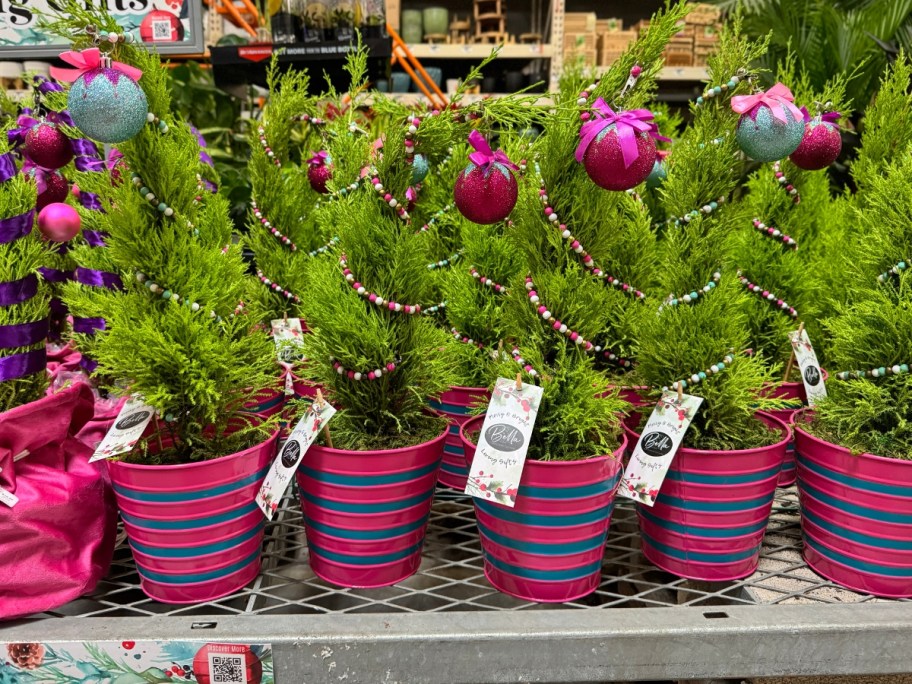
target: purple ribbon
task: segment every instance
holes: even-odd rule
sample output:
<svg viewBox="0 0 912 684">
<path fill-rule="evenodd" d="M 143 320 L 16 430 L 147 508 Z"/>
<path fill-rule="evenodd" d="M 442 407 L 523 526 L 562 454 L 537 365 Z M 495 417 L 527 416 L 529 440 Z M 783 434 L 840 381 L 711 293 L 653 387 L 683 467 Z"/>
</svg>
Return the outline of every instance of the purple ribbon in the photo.
<svg viewBox="0 0 912 684">
<path fill-rule="evenodd" d="M 71 271 L 61 270 L 42 266 L 38 269 L 44 280 L 50 283 L 59 283 L 66 282 L 72 279 L 73 272 Z"/>
<path fill-rule="evenodd" d="M 0 358 L 0 382 L 6 381 L 23 377 L 37 373 L 46 368 L 46 347 L 28 352 Z"/>
<path fill-rule="evenodd" d="M 10 129 L 7 134 L 9 144 L 14 147 L 24 143 L 28 133 L 32 128 L 40 123 L 38 120 L 25 113 L 18 117 L 15 128 Z"/>
<path fill-rule="evenodd" d="M 77 333 L 87 334 L 91 335 L 97 330 L 106 330 L 106 323 L 104 318 L 98 317 L 86 318 L 74 317 L 73 326 L 73 331 Z"/>
<path fill-rule="evenodd" d="M 37 275 L 30 274 L 16 281 L 0 282 L 0 306 L 9 306 L 21 303 L 33 297 L 37 293 L 38 283 Z"/>
<path fill-rule="evenodd" d="M 493 151 L 483 135 L 477 130 L 472 130 L 468 137 L 468 142 L 477 150 L 469 155 L 470 161 L 485 171 L 491 164 L 498 163 L 514 170 L 519 168 L 510 161 L 506 154 L 501 150 Z"/>
<path fill-rule="evenodd" d="M 647 109 L 642 109 L 614 112 L 602 98 L 598 98 L 592 107 L 596 114 L 596 118 L 592 118 L 581 126 L 580 135 L 581 139 L 576 151 L 576 160 L 581 163 L 589 146 L 609 126 L 614 125 L 621 150 L 625 168 L 629 168 L 639 156 L 636 136 L 640 133 L 646 133 L 657 140 L 670 142 L 669 138 L 659 135 L 657 127 L 653 121 L 653 113 Z"/>
<path fill-rule="evenodd" d="M 5 182 L 14 176 L 18 171 L 15 161 L 14 155 L 11 153 L 6 153 L 1 155 L 0 156 L 0 183 Z"/>
<path fill-rule="evenodd" d="M 116 274 L 98 270 L 79 267 L 75 271 L 75 280 L 83 285 L 101 287 L 122 290 L 123 286 L 121 278 Z"/>
<path fill-rule="evenodd" d="M 79 364 L 86 372 L 90 374 L 94 372 L 98 365 L 98 362 L 88 357 L 83 353 L 79 362 Z"/>
<path fill-rule="evenodd" d="M 84 208 L 94 211 L 103 211 L 102 206 L 97 194 L 85 191 L 80 191 L 79 199 Z"/>
<path fill-rule="evenodd" d="M 63 88 L 43 75 L 39 74 L 34 76 L 33 80 L 40 93 L 57 92 L 61 92 Z"/>
<path fill-rule="evenodd" d="M 106 231 L 83 230 L 83 236 L 88 244 L 93 247 L 105 247 L 106 245 L 105 238 L 109 235 Z"/>
<path fill-rule="evenodd" d="M 28 212 L 0 220 L 0 244 L 5 244 L 26 236 L 31 232 L 34 222 L 34 218 L 35 210 L 31 208 Z"/>
<path fill-rule="evenodd" d="M 47 337 L 49 326 L 48 319 L 38 321 L 18 324 L 0 326 L 0 349 L 5 349 L 28 346 L 39 343 Z"/>
<path fill-rule="evenodd" d="M 26 160 L 23 165 L 22 170 L 22 174 L 32 177 L 35 181 L 38 195 L 43 194 L 47 189 L 46 177 L 50 172 L 34 164 L 30 161 Z"/>
<path fill-rule="evenodd" d="M 203 184 L 211 193 L 215 194 L 218 190 L 218 186 L 210 180 L 206 179 L 202 179 Z"/>
<path fill-rule="evenodd" d="M 823 122 L 838 125 L 838 122 L 842 115 L 838 112 L 827 112 L 820 114 L 817 118 Z M 806 107 L 804 105 L 799 109 L 805 122 L 810 122 L 812 119 Z"/>
<path fill-rule="evenodd" d="M 214 166 L 213 160 L 209 154 L 205 151 L 201 151 L 199 157 L 202 162 L 210 166 L 210 167 Z"/>
</svg>

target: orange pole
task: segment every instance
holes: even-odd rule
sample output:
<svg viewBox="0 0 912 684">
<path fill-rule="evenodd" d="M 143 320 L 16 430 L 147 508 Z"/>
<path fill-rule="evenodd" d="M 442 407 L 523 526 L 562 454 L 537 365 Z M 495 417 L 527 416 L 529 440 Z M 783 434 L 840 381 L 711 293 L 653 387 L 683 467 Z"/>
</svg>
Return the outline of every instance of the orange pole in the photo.
<svg viewBox="0 0 912 684">
<path fill-rule="evenodd" d="M 416 84 L 421 91 L 431 102 L 434 106 L 438 106 L 438 105 L 431 93 L 419 77 L 408 63 L 404 61 L 401 61 L 401 66 Z"/>
<path fill-rule="evenodd" d="M 247 31 L 252 36 L 256 37 L 256 32 L 244 19 L 238 10 L 234 5 L 232 0 L 222 0 L 222 6 L 230 16 L 235 25 Z"/>
<path fill-rule="evenodd" d="M 255 17 L 255 22 L 257 26 L 263 25 L 265 22 L 261 20 L 260 14 L 258 10 L 254 4 L 249 0 L 242 0 L 242 3 L 245 7 L 247 11 Z"/>
<path fill-rule="evenodd" d="M 443 93 L 408 47 L 401 37 L 388 23 L 387 28 L 393 42 L 393 55 L 392 64 L 399 62 L 423 92 L 434 105 L 444 109 L 449 102 Z M 406 59 L 421 75 L 429 87 L 423 85 L 420 80 L 406 64 Z M 439 102 L 435 101 L 435 97 L 428 92 L 428 87 L 433 90 Z M 404 52 L 404 57 L 396 52 L 397 48 Z"/>
</svg>

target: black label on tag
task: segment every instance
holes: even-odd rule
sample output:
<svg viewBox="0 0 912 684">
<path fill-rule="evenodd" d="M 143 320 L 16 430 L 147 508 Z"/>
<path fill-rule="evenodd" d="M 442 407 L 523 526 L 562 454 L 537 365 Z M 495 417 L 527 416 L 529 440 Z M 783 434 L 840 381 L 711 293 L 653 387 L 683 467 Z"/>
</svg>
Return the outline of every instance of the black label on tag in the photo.
<svg viewBox="0 0 912 684">
<path fill-rule="evenodd" d="M 138 425 L 149 418 L 151 416 L 151 412 L 143 410 L 140 410 L 121 419 L 115 426 L 117 430 L 126 430 Z"/>
<path fill-rule="evenodd" d="M 301 451 L 301 443 L 296 439 L 294 440 L 289 440 L 283 448 L 281 456 L 281 462 L 284 467 L 289 468 L 293 468 L 300 457 Z"/>
<path fill-rule="evenodd" d="M 656 431 L 647 434 L 642 438 L 641 445 L 642 450 L 648 455 L 654 457 L 662 457 L 666 455 L 671 451 L 673 442 L 670 436 L 660 431 Z"/>
</svg>

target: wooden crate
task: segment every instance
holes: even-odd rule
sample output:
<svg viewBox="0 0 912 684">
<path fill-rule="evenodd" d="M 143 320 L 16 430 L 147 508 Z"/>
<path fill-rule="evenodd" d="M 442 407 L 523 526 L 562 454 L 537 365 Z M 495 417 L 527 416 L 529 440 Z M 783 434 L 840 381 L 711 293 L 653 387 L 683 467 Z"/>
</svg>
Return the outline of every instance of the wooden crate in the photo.
<svg viewBox="0 0 912 684">
<path fill-rule="evenodd" d="M 610 66 L 620 59 L 623 54 L 623 51 L 600 50 L 598 57 L 598 66 Z"/>
<path fill-rule="evenodd" d="M 633 42 L 637 40 L 637 32 L 632 30 L 626 31 L 618 31 L 600 34 L 598 43 L 600 51 L 617 52 L 623 52 Z"/>
<path fill-rule="evenodd" d="M 400 27 L 401 0 L 385 0 L 386 16 L 387 21 L 394 30 L 398 31 Z"/>
<path fill-rule="evenodd" d="M 610 32 L 623 31 L 623 20 L 619 18 L 601 18 L 596 21 L 596 34 L 602 34 Z"/>
<path fill-rule="evenodd" d="M 648 30 L 650 23 L 650 19 L 641 19 L 633 28 L 637 33 L 639 37 Z"/>
<path fill-rule="evenodd" d="M 694 66 L 694 54 L 691 50 L 690 52 L 666 50 L 663 55 L 666 66 L 673 67 L 679 67 Z"/>
<path fill-rule="evenodd" d="M 704 3 L 700 3 L 692 6 L 691 10 L 687 17 L 687 22 L 691 24 L 702 25 L 709 25 L 718 23 L 721 17 L 721 10 L 716 6 Z"/>
<path fill-rule="evenodd" d="M 565 33 L 563 46 L 565 52 L 572 50 L 580 51 L 583 50 L 596 52 L 597 46 L 597 38 L 595 33 Z"/>
<path fill-rule="evenodd" d="M 564 18 L 564 33 L 595 33 L 597 17 L 593 11 L 587 13 L 565 13 Z"/>
<path fill-rule="evenodd" d="M 694 25 L 678 24 L 679 30 L 673 37 L 673 39 L 682 38 L 694 38 L 696 31 Z"/>
<path fill-rule="evenodd" d="M 715 53 L 715 47 L 700 47 L 698 46 L 694 48 L 693 57 L 694 57 L 693 66 L 704 67 L 708 65 L 708 57 Z"/>
<path fill-rule="evenodd" d="M 695 46 L 707 47 L 716 45 L 719 40 L 719 27 L 716 25 L 697 26 L 694 37 Z"/>
</svg>

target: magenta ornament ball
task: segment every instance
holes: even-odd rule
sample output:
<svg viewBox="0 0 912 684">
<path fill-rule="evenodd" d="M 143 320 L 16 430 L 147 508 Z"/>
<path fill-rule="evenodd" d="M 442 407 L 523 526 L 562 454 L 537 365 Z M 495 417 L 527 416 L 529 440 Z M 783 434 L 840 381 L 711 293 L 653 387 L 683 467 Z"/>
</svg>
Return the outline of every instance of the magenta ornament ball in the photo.
<svg viewBox="0 0 912 684">
<path fill-rule="evenodd" d="M 64 203 L 55 202 L 47 205 L 38 213 L 38 229 L 48 241 L 57 242 L 65 242 L 70 240 L 78 234 L 81 226 L 81 219 L 76 209 Z"/>
<path fill-rule="evenodd" d="M 828 122 L 818 121 L 806 122 L 804 136 L 798 147 L 789 157 L 790 161 L 800 169 L 811 171 L 824 169 L 833 163 L 839 156 L 842 146 L 842 138 L 838 127 Z"/>
<path fill-rule="evenodd" d="M 495 161 L 485 168 L 471 163 L 466 168 L 457 178 L 454 189 L 454 200 L 457 208 L 464 217 L 476 223 L 486 225 L 493 224 L 503 220 L 511 213 L 516 203 L 518 195 L 517 182 L 510 168 Z"/>
<path fill-rule="evenodd" d="M 69 186 L 65 177 L 58 171 L 49 171 L 44 173 L 44 180 L 46 187 L 43 193 L 38 194 L 36 201 L 36 208 L 40 211 L 49 204 L 58 202 L 62 202 L 66 200 L 69 194 Z"/>
<path fill-rule="evenodd" d="M 43 122 L 31 128 L 26 135 L 23 147 L 23 154 L 36 165 L 49 170 L 55 170 L 67 165 L 73 158 L 72 146 L 68 137 L 53 123 Z"/>
<path fill-rule="evenodd" d="M 638 155 L 629 167 L 625 165 L 615 126 L 612 125 L 604 130 L 587 148 L 583 160 L 583 164 L 591 180 L 601 188 L 613 191 L 624 191 L 635 187 L 647 179 L 653 170 L 657 155 L 654 139 L 646 133 L 636 133 L 636 143 Z"/>
<path fill-rule="evenodd" d="M 327 183 L 332 177 L 332 167 L 327 164 L 318 166 L 310 165 L 307 174 L 312 189 L 319 193 L 324 194 L 328 193 Z"/>
</svg>

